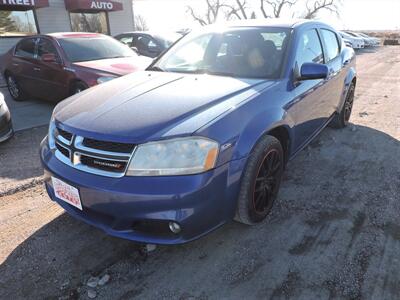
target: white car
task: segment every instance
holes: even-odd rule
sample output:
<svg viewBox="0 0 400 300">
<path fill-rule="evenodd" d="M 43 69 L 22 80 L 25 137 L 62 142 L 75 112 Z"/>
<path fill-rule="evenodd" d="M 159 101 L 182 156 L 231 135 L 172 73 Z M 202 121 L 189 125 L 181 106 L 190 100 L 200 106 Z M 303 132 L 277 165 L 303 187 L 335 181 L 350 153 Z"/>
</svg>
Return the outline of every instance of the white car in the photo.
<svg viewBox="0 0 400 300">
<path fill-rule="evenodd" d="M 359 37 L 353 36 L 345 32 L 339 32 L 343 39 L 346 41 L 350 42 L 353 49 L 362 49 L 365 47 L 365 43 L 363 38 Z"/>
<path fill-rule="evenodd" d="M 344 38 L 343 39 L 343 40 L 346 46 L 352 48 L 353 48 L 353 45 L 350 40 L 348 40 Z"/>
<path fill-rule="evenodd" d="M 371 42 L 372 46 L 379 46 L 381 44 L 381 40 L 378 38 L 372 37 L 367 35 L 363 33 L 358 33 L 361 37 L 368 38 Z"/>
<path fill-rule="evenodd" d="M 364 44 L 366 48 L 367 47 L 373 46 L 373 42 L 371 38 L 369 37 L 365 37 L 361 35 L 358 33 L 348 31 L 344 32 L 346 33 L 353 37 L 360 38 L 364 40 Z"/>
</svg>

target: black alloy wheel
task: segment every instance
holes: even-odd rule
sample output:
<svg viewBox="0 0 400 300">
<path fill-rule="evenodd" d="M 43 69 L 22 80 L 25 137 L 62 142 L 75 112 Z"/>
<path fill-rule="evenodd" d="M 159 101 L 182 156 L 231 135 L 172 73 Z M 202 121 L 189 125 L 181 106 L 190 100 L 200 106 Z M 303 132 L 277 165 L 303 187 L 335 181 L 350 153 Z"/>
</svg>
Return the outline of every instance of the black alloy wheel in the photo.
<svg viewBox="0 0 400 300">
<path fill-rule="evenodd" d="M 283 149 L 279 140 L 272 136 L 266 135 L 257 143 L 249 157 L 242 179 L 235 218 L 236 221 L 249 225 L 253 225 L 264 220 L 271 210 L 278 193 L 282 177 L 285 162 Z"/>
</svg>

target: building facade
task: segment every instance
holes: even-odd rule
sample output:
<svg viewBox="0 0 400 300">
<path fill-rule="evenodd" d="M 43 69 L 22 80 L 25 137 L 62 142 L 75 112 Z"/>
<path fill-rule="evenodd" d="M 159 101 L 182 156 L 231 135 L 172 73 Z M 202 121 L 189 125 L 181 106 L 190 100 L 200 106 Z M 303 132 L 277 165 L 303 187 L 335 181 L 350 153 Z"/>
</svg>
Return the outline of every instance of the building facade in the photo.
<svg viewBox="0 0 400 300">
<path fill-rule="evenodd" d="M 97 32 L 113 35 L 128 31 L 132 31 L 134 27 L 132 0 L 120 0 L 116 1 L 106 0 L 0 0 L 0 55 L 8 50 L 19 41 L 20 38 L 24 36 L 38 33 L 43 34 L 54 32 L 67 32 L 74 31 Z"/>
</svg>

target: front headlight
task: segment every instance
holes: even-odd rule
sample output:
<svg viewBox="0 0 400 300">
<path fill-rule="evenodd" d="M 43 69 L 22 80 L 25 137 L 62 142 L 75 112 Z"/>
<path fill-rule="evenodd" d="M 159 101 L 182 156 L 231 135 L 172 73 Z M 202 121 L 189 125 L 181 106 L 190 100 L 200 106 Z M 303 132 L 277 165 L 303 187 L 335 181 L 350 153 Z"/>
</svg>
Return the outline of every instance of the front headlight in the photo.
<svg viewBox="0 0 400 300">
<path fill-rule="evenodd" d="M 56 147 L 55 141 L 55 137 L 56 127 L 54 118 L 52 115 L 49 125 L 48 136 L 48 140 L 49 148 L 51 149 L 55 149 Z"/>
<path fill-rule="evenodd" d="M 188 138 L 180 138 L 156 142 L 152 142 L 144 144 L 138 146 L 134 153 L 127 171 L 127 176 L 154 176 L 177 175 L 185 175 L 201 173 L 211 169 L 215 167 L 219 149 L 219 146 L 217 142 L 201 137 L 190 137 Z"/>
<path fill-rule="evenodd" d="M 100 84 L 104 83 L 111 80 L 115 79 L 117 77 L 108 76 L 104 76 L 106 77 L 100 77 L 97 79 L 97 83 Z"/>
</svg>

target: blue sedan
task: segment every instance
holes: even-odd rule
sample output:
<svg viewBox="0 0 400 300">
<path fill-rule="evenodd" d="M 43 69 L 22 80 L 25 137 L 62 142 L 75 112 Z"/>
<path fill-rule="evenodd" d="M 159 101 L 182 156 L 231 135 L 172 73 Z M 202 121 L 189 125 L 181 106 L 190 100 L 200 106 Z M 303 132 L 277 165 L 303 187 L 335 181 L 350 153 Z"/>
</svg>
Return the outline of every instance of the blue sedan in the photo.
<svg viewBox="0 0 400 300">
<path fill-rule="evenodd" d="M 58 104 L 54 111 L 47 136 L 41 145 L 41 158 L 45 171 L 45 183 L 48 195 L 74 217 L 99 228 L 111 235 L 139 242 L 159 244 L 180 244 L 197 239 L 233 219 L 248 225 L 259 223 L 270 213 L 277 195 L 286 163 L 308 144 L 327 126 L 342 128 L 348 124 L 352 109 L 356 82 L 355 59 L 354 50 L 345 46 L 339 33 L 326 24 L 312 21 L 295 21 L 286 24 L 278 20 L 263 20 L 220 26 L 210 26 L 187 35 L 159 58 L 145 71 L 122 77 L 85 91 Z"/>
</svg>

